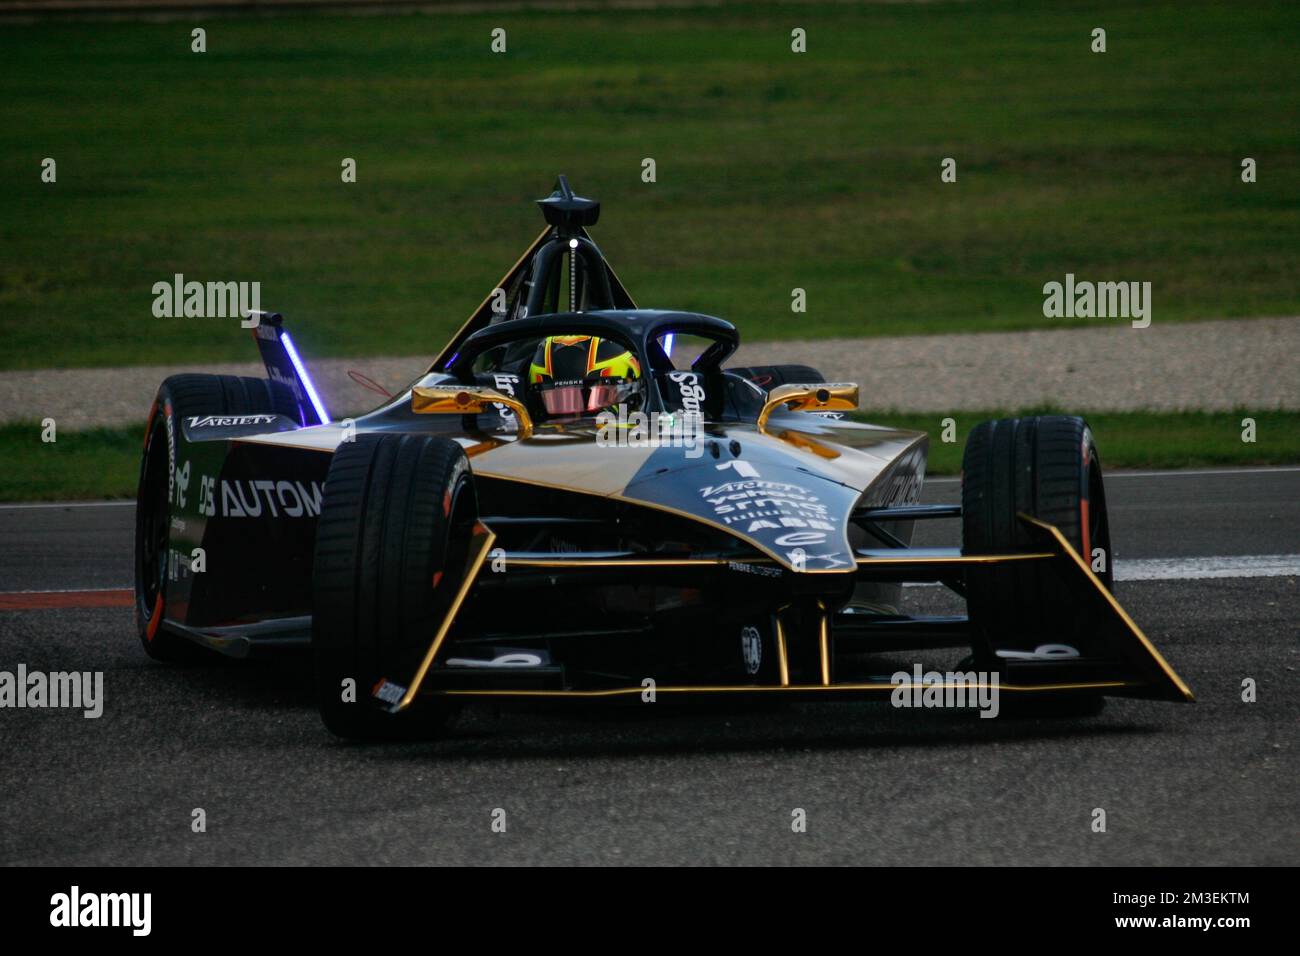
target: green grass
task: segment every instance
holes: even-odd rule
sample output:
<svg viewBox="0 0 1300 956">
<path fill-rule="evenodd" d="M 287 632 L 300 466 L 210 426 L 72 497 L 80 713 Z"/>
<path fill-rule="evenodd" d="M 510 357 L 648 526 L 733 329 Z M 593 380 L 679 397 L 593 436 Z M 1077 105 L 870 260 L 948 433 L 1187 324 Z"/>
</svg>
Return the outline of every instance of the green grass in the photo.
<svg viewBox="0 0 1300 956">
<path fill-rule="evenodd" d="M 135 493 L 139 475 L 144 426 L 125 428 L 100 428 L 74 432 L 59 430 L 53 442 L 43 442 L 41 424 L 0 424 L 0 461 L 5 462 L 0 474 L 0 501 L 71 500 L 132 497 Z"/>
<path fill-rule="evenodd" d="M 1088 414 L 1106 468 L 1173 468 L 1218 465 L 1272 465 L 1300 463 L 1300 412 L 1170 413 L 1127 412 Z M 0 474 L 0 501 L 97 499 L 132 497 L 136 492 L 143 430 L 139 427 L 58 433 L 56 443 L 42 443 L 40 424 L 0 425 L 0 460 L 6 463 Z M 955 443 L 942 442 L 943 415 L 865 411 L 857 416 L 869 421 L 929 432 L 931 439 L 929 474 L 956 474 L 960 469 L 962 448 L 970 429 L 981 419 L 1007 417 L 1009 412 L 955 413 Z M 1256 420 L 1256 443 L 1241 442 L 1241 420 L 1248 416 Z M 1033 409 L 1018 414 L 1049 414 L 1052 409 Z"/>
<path fill-rule="evenodd" d="M 1061 326 L 1041 315 L 1043 283 L 1064 277 L 1152 281 L 1155 321 L 1294 313 L 1300 290 L 1300 88 L 1294 73 L 1300 6 L 1289 0 L 1244 5 L 1176 0 L 1104 4 L 1039 0 L 1021 3 L 931 3 L 463 15 L 204 17 L 209 53 L 189 53 L 190 21 L 5 23 L 0 81 L 0 368 L 250 358 L 248 335 L 226 320 L 153 319 L 151 285 L 180 271 L 190 279 L 260 281 L 263 306 L 283 310 L 308 355 L 431 354 L 460 323 L 541 226 L 532 201 L 564 170 L 580 191 L 605 201 L 596 237 L 641 305 L 703 310 L 736 320 L 748 339 Z M 507 27 L 509 53 L 489 53 L 489 30 Z M 1107 28 L 1109 53 L 1089 52 L 1090 29 Z M 790 29 L 808 30 L 809 53 L 789 52 Z M 1241 157 L 1258 159 L 1259 182 L 1240 182 Z M 807 289 L 808 313 L 790 314 L 791 288 Z M 940 183 L 940 160 L 958 159 L 958 183 Z M 43 157 L 58 160 L 57 184 L 39 182 Z M 340 183 L 342 158 L 358 160 L 358 183 Z M 658 183 L 640 182 L 642 157 L 657 159 Z"/>
</svg>

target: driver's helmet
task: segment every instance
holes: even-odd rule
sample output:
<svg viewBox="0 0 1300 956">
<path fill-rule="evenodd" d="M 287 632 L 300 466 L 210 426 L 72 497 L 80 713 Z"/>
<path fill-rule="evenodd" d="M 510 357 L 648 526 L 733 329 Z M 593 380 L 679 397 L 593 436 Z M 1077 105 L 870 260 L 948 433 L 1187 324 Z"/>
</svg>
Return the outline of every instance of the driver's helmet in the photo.
<svg viewBox="0 0 1300 956">
<path fill-rule="evenodd" d="M 576 416 L 596 412 L 622 404 L 634 406 L 639 404 L 642 387 L 640 366 L 634 355 L 615 341 L 587 335 L 558 335 L 545 338 L 536 349 L 528 373 L 528 387 L 540 400 L 548 416 Z"/>
</svg>

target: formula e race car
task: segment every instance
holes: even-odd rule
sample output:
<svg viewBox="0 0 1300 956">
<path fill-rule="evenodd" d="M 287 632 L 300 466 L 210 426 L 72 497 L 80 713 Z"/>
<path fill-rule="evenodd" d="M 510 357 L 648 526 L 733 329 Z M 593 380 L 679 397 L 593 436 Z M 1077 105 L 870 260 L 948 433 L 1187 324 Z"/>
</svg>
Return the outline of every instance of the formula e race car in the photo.
<svg viewBox="0 0 1300 956">
<path fill-rule="evenodd" d="M 470 699 L 730 695 L 856 698 L 893 695 L 899 683 L 880 670 L 880 655 L 965 647 L 968 686 L 995 684 L 1005 698 L 1095 706 L 1105 694 L 1190 701 L 1191 693 L 1116 601 L 1101 464 L 1088 425 L 1077 417 L 1050 416 L 982 422 L 966 440 L 961 505 L 918 504 L 928 456 L 926 435 L 852 420 L 859 386 L 828 381 L 808 367 L 727 368 L 740 338 L 731 322 L 698 313 L 638 309 L 588 233 L 600 205 L 573 194 L 562 177 L 553 195 L 539 202 L 548 225 L 421 376 L 406 391 L 357 419 L 331 420 L 278 313 L 259 313 L 255 334 L 268 378 L 181 374 L 163 381 L 149 417 L 138 492 L 135 589 L 139 634 L 150 657 L 170 660 L 205 648 L 233 655 L 310 642 L 319 708 L 330 731 L 352 738 L 429 734 L 456 704 Z M 965 615 L 910 616 L 899 612 L 903 582 L 939 582 L 966 599 Z M 911 548 L 916 521 L 960 520 L 961 549 Z"/>
</svg>

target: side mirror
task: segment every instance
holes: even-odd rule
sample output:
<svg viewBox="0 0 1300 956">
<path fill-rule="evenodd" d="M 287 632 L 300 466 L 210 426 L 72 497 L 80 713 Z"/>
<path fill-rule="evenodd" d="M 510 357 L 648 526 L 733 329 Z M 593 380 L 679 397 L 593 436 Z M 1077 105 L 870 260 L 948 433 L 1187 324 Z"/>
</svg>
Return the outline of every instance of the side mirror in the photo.
<svg viewBox="0 0 1300 956">
<path fill-rule="evenodd" d="M 518 424 L 518 440 L 528 439 L 533 433 L 533 423 L 525 405 L 518 399 L 486 386 L 437 385 L 414 387 L 412 397 L 412 412 L 419 414 L 479 414 L 492 405 L 503 405 L 514 411 Z"/>
<path fill-rule="evenodd" d="M 793 411 L 829 411 L 854 410 L 858 407 L 859 387 L 856 383 L 815 383 L 811 384 L 788 384 L 779 386 L 771 391 L 757 419 L 757 426 L 760 431 L 765 431 L 765 426 L 771 413 L 782 405 Z"/>
</svg>

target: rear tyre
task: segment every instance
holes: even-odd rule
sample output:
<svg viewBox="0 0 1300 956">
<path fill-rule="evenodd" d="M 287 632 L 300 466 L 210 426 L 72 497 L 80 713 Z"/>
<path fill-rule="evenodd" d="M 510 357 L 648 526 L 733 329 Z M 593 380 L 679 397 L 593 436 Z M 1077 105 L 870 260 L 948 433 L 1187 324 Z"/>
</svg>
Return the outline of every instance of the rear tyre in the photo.
<svg viewBox="0 0 1300 956">
<path fill-rule="evenodd" d="M 326 727 L 337 736 L 355 739 L 410 739 L 430 736 L 443 724 L 448 708 L 422 702 L 399 714 L 385 713 L 372 699 L 373 690 L 384 680 L 404 687 L 414 675 L 460 585 L 477 516 L 477 502 L 468 460 L 461 446 L 449 439 L 418 435 L 364 435 L 338 448 L 327 475 L 317 533 L 313 578 L 313 646 L 317 703 Z"/>
<path fill-rule="evenodd" d="M 300 411 L 288 385 L 263 379 L 225 375 L 189 374 L 168 377 L 160 386 L 147 424 L 138 488 L 135 524 L 135 604 L 137 629 L 145 652 L 154 659 L 168 661 L 191 659 L 202 652 L 192 642 L 163 630 L 162 623 L 166 613 L 173 511 L 179 511 L 176 465 L 183 419 L 193 416 L 260 414 L 281 414 L 301 422 Z"/>
<path fill-rule="evenodd" d="M 971 555 L 1032 550 L 1035 542 L 1016 515 L 1023 512 L 1057 527 L 1109 590 L 1113 585 L 1113 563 L 1101 465 L 1092 433 L 1084 419 L 1072 416 L 1042 416 L 982 422 L 970 433 L 962 460 L 963 551 Z M 1031 562 L 972 570 L 967 575 L 967 601 L 971 622 L 995 650 L 1033 651 L 1038 645 L 1070 640 L 1070 598 L 1053 575 Z M 1066 714 L 1095 713 L 1101 706 L 1100 697 L 1088 697 L 1016 704 L 1015 711 Z M 998 667 L 997 657 L 981 662 L 992 670 Z"/>
<path fill-rule="evenodd" d="M 769 392 L 781 385 L 793 383 L 820 383 L 826 381 L 825 377 L 814 368 L 803 365 L 771 365 L 773 366 L 741 367 L 727 369 L 727 371 L 740 375 Z"/>
</svg>

